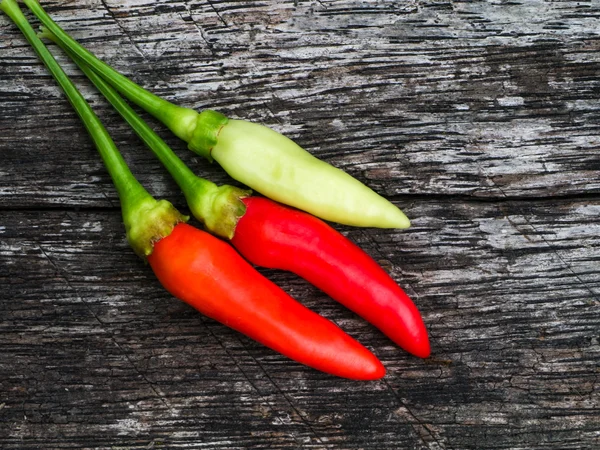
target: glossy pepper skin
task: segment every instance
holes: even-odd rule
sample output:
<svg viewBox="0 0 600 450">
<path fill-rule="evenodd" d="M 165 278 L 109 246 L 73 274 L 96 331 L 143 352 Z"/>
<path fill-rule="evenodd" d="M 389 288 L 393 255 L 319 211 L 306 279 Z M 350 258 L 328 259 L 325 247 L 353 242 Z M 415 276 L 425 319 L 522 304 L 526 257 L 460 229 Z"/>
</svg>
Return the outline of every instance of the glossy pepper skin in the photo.
<svg viewBox="0 0 600 450">
<path fill-rule="evenodd" d="M 262 125 L 241 120 L 231 120 L 219 113 L 211 110 L 198 111 L 176 105 L 147 91 L 110 67 L 84 48 L 53 21 L 36 0 L 23 0 L 27 6 L 60 42 L 123 95 L 161 121 L 176 135 L 187 143 L 189 149 L 211 160 L 216 160 L 230 176 L 268 197 L 285 204 L 301 209 L 326 220 L 353 226 L 388 228 L 409 228 L 410 221 L 399 208 L 345 172 L 315 157 L 288 138 Z"/>
<path fill-rule="evenodd" d="M 254 264 L 264 267 L 281 269 L 291 271 L 302 277 L 377 327 L 400 346 L 412 354 L 424 358 L 430 355 L 430 347 L 427 332 L 419 312 L 413 302 L 385 271 L 366 253 L 344 236 L 322 221 L 310 215 L 259 197 L 249 197 L 241 200 L 246 204 L 246 212 L 239 220 L 231 242 L 244 257 Z"/>
<path fill-rule="evenodd" d="M 202 313 L 301 363 L 336 376 L 359 380 L 371 380 L 381 378 L 386 370 L 374 355 L 330 321 L 309 310 L 261 275 L 235 252 L 231 246 L 206 233 L 186 224 L 178 224 L 170 235 L 156 243 L 148 261 L 161 283 L 170 293 L 184 301 Z"/>
</svg>

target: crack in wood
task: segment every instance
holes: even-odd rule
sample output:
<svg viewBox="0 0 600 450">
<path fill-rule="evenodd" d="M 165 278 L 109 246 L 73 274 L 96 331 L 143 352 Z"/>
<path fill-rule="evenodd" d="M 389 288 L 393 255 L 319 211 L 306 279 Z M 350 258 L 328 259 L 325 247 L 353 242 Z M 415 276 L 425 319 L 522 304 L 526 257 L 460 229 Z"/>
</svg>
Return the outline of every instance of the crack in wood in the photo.
<svg viewBox="0 0 600 450">
<path fill-rule="evenodd" d="M 115 14 L 109 6 L 106 0 L 99 0 L 105 9 L 112 19 L 115 24 L 120 30 L 124 34 L 135 49 L 145 62 L 152 72 L 156 74 L 164 83 L 168 84 L 166 80 L 163 77 L 161 73 L 156 71 L 153 64 L 149 61 L 145 53 L 143 52 L 129 32 L 120 22 L 117 18 Z"/>
<path fill-rule="evenodd" d="M 104 331 L 110 338 L 113 343 L 119 350 L 121 354 L 135 371 L 145 382 L 156 396 L 172 414 L 175 414 L 175 410 L 165 397 L 147 377 L 137 367 L 117 341 L 115 337 L 110 333 L 106 327 L 106 325 L 79 293 L 76 288 L 74 288 L 68 278 L 64 274 L 62 270 L 54 261 L 44 249 L 42 245 L 38 243 L 38 248 L 47 260 L 55 269 L 60 277 L 67 285 L 70 290 L 74 292 L 77 297 L 98 323 L 102 326 Z"/>
</svg>

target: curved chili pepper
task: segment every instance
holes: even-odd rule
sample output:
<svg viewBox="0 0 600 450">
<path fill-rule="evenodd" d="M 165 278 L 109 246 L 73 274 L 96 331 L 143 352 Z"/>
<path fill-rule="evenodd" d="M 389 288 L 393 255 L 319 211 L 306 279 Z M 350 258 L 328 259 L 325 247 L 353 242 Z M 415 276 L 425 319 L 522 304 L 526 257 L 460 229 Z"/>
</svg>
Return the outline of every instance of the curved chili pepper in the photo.
<svg viewBox="0 0 600 450">
<path fill-rule="evenodd" d="M 377 327 L 400 346 L 412 354 L 424 358 L 429 356 L 430 348 L 427 332 L 419 312 L 413 302 L 385 271 L 365 252 L 340 233 L 321 220 L 304 212 L 288 208 L 264 198 L 249 197 L 241 200 L 246 204 L 246 213 L 239 219 L 231 242 L 244 257 L 258 266 L 288 270 L 302 277 Z"/>
<path fill-rule="evenodd" d="M 381 378 L 385 373 L 384 367 L 373 354 L 331 322 L 306 308 L 260 274 L 227 244 L 213 236 L 183 223 L 186 219 L 167 201 L 154 199 L 134 177 L 105 128 L 82 96 L 40 40 L 25 18 L 14 0 L 0 0 L 0 7 L 17 25 L 64 91 L 93 139 L 118 191 L 129 242 L 139 255 L 147 258 L 156 275 L 167 290 L 203 313 L 299 362 L 331 374 L 352 379 L 367 380 Z"/>
<path fill-rule="evenodd" d="M 374 355 L 331 322 L 298 303 L 274 284 L 262 276 L 236 253 L 232 247 L 208 234 L 186 224 L 179 224 L 169 236 L 156 243 L 148 261 L 164 287 L 175 296 L 186 302 L 204 314 L 299 362 L 328 373 L 347 378 L 365 380 L 381 378 L 386 371 Z"/>
<path fill-rule="evenodd" d="M 198 177 L 178 158 L 168 146 L 133 110 L 117 93 L 77 56 L 65 49 L 83 71 L 166 167 L 183 191 L 194 216 L 204 222 L 209 231 L 229 239 L 244 256 L 253 263 L 261 266 L 289 270 L 301 276 L 378 327 L 396 343 L 416 356 L 427 357 L 430 351 L 426 329 L 414 303 L 377 263 L 348 239 L 321 220 L 300 211 L 288 208 L 264 198 L 249 197 L 250 193 L 231 186 L 220 186 Z M 42 36 L 55 40 L 55 36 L 48 29 L 43 29 Z"/>
<path fill-rule="evenodd" d="M 231 120 L 214 111 L 206 110 L 199 114 L 194 136 L 189 143 L 189 148 L 210 160 L 214 159 L 230 176 L 273 200 L 298 208 L 326 220 L 352 226 L 387 228 L 408 228 L 411 222 L 399 208 L 345 172 L 315 157 L 288 138 L 263 125 L 241 120 Z"/>
<path fill-rule="evenodd" d="M 80 58 L 123 95 L 163 122 L 173 133 L 188 143 L 189 149 L 208 159 L 217 161 L 230 176 L 268 197 L 308 212 L 326 220 L 354 226 L 389 228 L 409 228 L 410 221 L 399 208 L 350 175 L 315 157 L 288 138 L 264 126 L 241 120 L 230 120 L 222 114 L 209 110 L 199 113 L 192 109 L 178 106 L 147 91 L 110 67 L 84 48 L 53 21 L 36 0 L 24 0 L 25 4 L 56 37 L 63 45 Z"/>
</svg>

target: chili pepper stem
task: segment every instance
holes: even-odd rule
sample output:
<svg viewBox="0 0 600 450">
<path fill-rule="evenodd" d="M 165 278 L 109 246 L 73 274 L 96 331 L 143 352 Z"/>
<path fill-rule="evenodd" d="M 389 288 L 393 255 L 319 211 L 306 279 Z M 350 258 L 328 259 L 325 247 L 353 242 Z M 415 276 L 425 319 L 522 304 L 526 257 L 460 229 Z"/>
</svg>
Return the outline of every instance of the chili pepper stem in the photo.
<svg viewBox="0 0 600 450">
<path fill-rule="evenodd" d="M 192 109 L 180 107 L 157 96 L 142 88 L 101 61 L 96 58 L 89 52 L 81 46 L 60 28 L 48 15 L 37 0 L 25 0 L 24 3 L 42 22 L 54 34 L 72 51 L 77 54 L 113 84 L 123 94 L 130 99 L 134 98 L 139 105 L 170 128 L 172 132 L 185 141 L 190 140 L 196 125 L 198 113 Z"/>
<path fill-rule="evenodd" d="M 63 46 L 92 68 L 123 95 L 141 107 L 162 122 L 177 136 L 186 142 L 191 150 L 212 161 L 210 151 L 216 144 L 219 131 L 228 122 L 228 118 L 221 114 L 210 110 L 206 110 L 200 113 L 190 108 L 181 107 L 153 94 L 135 83 L 96 57 L 83 47 L 56 24 L 39 3 L 38 0 L 24 0 L 24 4 L 28 7 Z"/>
<path fill-rule="evenodd" d="M 192 213 L 197 219 L 204 223 L 207 229 L 213 233 L 228 239 L 233 237 L 236 225 L 239 219 L 245 212 L 246 208 L 241 199 L 250 196 L 250 191 L 227 185 L 219 186 L 194 174 L 156 133 L 149 126 L 120 96 L 114 89 L 97 74 L 80 58 L 66 47 L 48 28 L 42 27 L 38 37 L 48 39 L 60 46 L 131 126 L 138 135 L 167 169 L 182 190 Z"/>
<path fill-rule="evenodd" d="M 166 200 L 156 201 L 136 179 L 131 172 L 102 123 L 41 41 L 21 11 L 15 0 L 1 0 L 0 8 L 18 27 L 61 87 L 72 105 L 77 112 L 95 143 L 97 148 L 118 192 L 122 208 L 123 220 L 126 229 L 128 241 L 138 255 L 145 257 L 151 253 L 154 242 L 168 235 L 176 223 L 187 220 Z"/>
</svg>

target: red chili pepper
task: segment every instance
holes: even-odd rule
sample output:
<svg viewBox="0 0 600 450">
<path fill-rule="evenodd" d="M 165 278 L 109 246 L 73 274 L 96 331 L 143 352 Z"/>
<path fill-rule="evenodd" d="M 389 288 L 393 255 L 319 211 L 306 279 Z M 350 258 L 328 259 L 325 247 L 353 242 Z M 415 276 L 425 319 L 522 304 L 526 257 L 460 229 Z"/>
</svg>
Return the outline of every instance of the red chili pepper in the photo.
<svg viewBox="0 0 600 450">
<path fill-rule="evenodd" d="M 237 254 L 231 246 L 210 235 L 191 226 L 181 223 L 174 228 L 171 234 L 155 244 L 153 252 L 147 258 L 159 280 L 167 290 L 202 313 L 301 363 L 331 374 L 351 379 L 368 380 L 382 378 L 385 373 L 384 367 L 372 353 L 331 322 L 300 304 L 260 274 Z"/>
<path fill-rule="evenodd" d="M 250 197 L 242 199 L 247 207 L 245 214 L 239 219 L 232 242 L 239 252 L 251 262 L 259 266 L 291 271 L 304 278 L 336 300 L 355 312 L 377 327 L 395 342 L 410 353 L 423 358 L 430 356 L 430 348 L 427 332 L 419 312 L 413 302 L 385 271 L 375 261 L 356 245 L 324 222 L 306 213 L 286 207 L 264 198 Z"/>
</svg>

